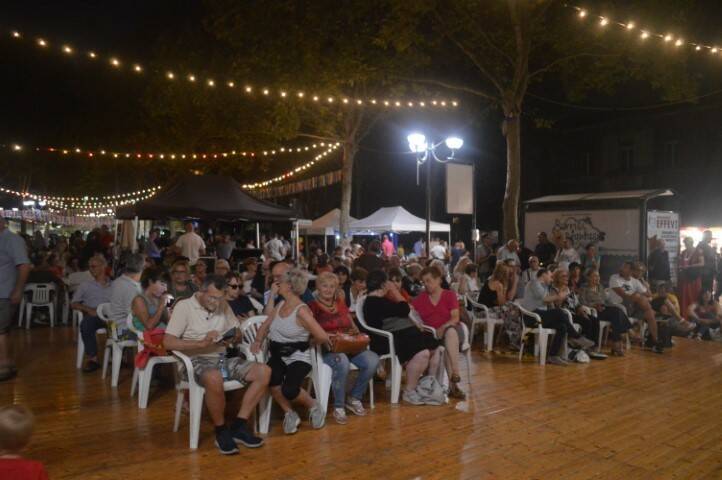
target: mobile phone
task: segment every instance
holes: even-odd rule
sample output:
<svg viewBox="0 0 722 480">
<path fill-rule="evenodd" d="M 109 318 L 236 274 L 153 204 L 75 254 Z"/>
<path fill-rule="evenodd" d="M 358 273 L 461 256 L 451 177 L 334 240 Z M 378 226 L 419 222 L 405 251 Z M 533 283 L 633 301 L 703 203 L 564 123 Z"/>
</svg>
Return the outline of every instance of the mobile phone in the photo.
<svg viewBox="0 0 722 480">
<path fill-rule="evenodd" d="M 171 308 L 174 302 L 174 297 L 170 295 L 168 295 L 166 305 L 166 307 Z"/>
<path fill-rule="evenodd" d="M 236 335 L 237 327 L 233 327 L 227 331 L 216 340 L 217 344 L 234 338 Z"/>
</svg>

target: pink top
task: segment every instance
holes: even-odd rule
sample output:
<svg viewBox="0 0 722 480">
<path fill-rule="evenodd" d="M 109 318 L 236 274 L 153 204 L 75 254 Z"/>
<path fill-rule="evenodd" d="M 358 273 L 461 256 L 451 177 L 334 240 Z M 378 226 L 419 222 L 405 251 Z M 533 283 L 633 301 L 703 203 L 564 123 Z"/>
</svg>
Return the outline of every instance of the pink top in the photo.
<svg viewBox="0 0 722 480">
<path fill-rule="evenodd" d="M 383 253 L 386 257 L 391 257 L 394 253 L 394 244 L 389 239 L 384 240 L 381 245 Z"/>
<path fill-rule="evenodd" d="M 424 291 L 413 300 L 412 304 L 414 308 L 419 314 L 422 320 L 425 324 L 434 328 L 438 328 L 451 320 L 451 311 L 459 309 L 459 303 L 456 294 L 449 290 L 443 290 L 439 302 L 435 305 L 432 304 L 429 294 Z"/>
</svg>

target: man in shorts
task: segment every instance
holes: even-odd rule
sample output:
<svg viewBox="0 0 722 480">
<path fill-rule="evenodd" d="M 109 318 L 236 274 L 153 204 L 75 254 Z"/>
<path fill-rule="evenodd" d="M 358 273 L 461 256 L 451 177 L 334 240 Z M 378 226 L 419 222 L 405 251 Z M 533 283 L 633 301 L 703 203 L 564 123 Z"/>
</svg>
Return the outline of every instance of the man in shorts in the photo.
<svg viewBox="0 0 722 480">
<path fill-rule="evenodd" d="M 222 276 L 209 275 L 204 281 L 199 292 L 189 298 L 178 301 L 175 306 L 164 337 L 164 345 L 167 350 L 178 350 L 190 356 L 194 371 L 194 379 L 206 389 L 205 402 L 215 427 L 216 445 L 222 454 L 228 455 L 238 453 L 237 443 L 250 448 L 260 447 L 263 443 L 262 439 L 253 435 L 253 426 L 248 424 L 248 420 L 258 403 L 267 392 L 271 371 L 268 366 L 251 361 L 241 357 L 225 358 L 225 345 L 217 341 L 222 335 L 233 327 L 237 328 L 235 337 L 228 343 L 238 343 L 241 338 L 240 326 L 231 309 L 224 302 L 226 282 Z M 225 422 L 224 413 L 225 407 L 224 380 L 235 380 L 247 385 L 238 416 L 228 427 Z M 226 378 L 222 375 L 221 360 L 223 360 Z"/>
<path fill-rule="evenodd" d="M 611 275 L 609 282 L 609 287 L 613 292 L 610 296 L 610 301 L 615 304 L 624 306 L 629 317 L 642 317 L 649 327 L 650 338 L 646 341 L 642 339 L 643 345 L 649 347 L 656 353 L 663 353 L 663 343 L 659 340 L 657 324 L 654 311 L 650 302 L 651 294 L 641 282 L 632 276 L 632 271 L 634 267 L 633 262 L 624 262 L 618 274 Z"/>
<path fill-rule="evenodd" d="M 30 262 L 27 255 L 27 248 L 23 239 L 9 230 L 6 225 L 4 217 L 0 216 L 0 381 L 5 381 L 11 379 L 17 374 L 17 370 L 10 358 L 8 344 L 8 339 L 11 320 L 17 306 L 21 302 L 25 284 L 31 268 Z"/>
</svg>

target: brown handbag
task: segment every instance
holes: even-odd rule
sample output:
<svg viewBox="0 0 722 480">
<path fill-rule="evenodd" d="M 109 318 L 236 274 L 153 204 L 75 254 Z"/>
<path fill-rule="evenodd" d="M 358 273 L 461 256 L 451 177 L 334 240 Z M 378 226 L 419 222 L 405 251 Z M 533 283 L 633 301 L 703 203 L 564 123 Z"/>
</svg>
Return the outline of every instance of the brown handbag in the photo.
<svg viewBox="0 0 722 480">
<path fill-rule="evenodd" d="M 368 335 L 361 333 L 356 334 L 340 332 L 338 333 L 329 335 L 329 338 L 331 347 L 330 351 L 333 353 L 343 353 L 349 355 L 356 355 L 366 350 L 370 342 L 370 339 Z"/>
</svg>

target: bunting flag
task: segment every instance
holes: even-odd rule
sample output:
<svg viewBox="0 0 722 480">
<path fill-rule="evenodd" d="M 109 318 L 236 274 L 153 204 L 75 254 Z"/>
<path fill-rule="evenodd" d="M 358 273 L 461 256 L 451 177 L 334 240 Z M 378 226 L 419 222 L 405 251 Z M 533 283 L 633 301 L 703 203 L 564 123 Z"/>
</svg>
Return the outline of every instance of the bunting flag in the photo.
<svg viewBox="0 0 722 480">
<path fill-rule="evenodd" d="M 304 180 L 299 181 L 282 185 L 258 189 L 254 191 L 254 195 L 262 199 L 266 199 L 286 196 L 329 186 L 340 182 L 342 178 L 342 173 L 340 169 L 331 172 Z"/>
</svg>

